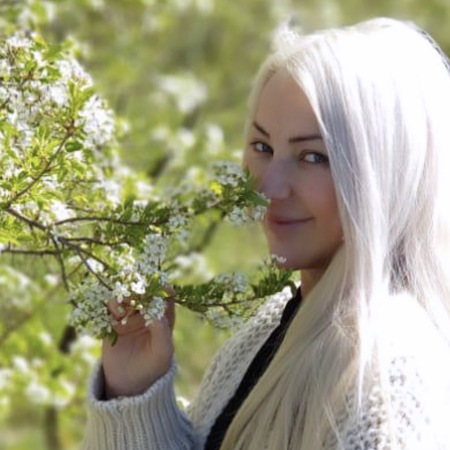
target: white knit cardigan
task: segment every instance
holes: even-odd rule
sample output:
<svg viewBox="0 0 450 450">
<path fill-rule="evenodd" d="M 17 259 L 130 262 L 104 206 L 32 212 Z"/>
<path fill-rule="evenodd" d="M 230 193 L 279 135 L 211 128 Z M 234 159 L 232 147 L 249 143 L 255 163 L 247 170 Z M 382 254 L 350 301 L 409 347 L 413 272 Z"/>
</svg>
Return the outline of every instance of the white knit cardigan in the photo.
<svg viewBox="0 0 450 450">
<path fill-rule="evenodd" d="M 279 323 L 285 304 L 290 298 L 290 291 L 286 290 L 271 298 L 249 322 L 230 340 L 222 348 L 209 367 L 201 384 L 198 395 L 186 414 L 178 408 L 173 387 L 175 364 L 171 367 L 170 371 L 140 396 L 103 401 L 99 399 L 103 386 L 102 372 L 99 367 L 92 378 L 88 399 L 89 416 L 83 446 L 84 450 L 202 450 L 208 434 L 217 417 L 233 395 L 254 357 L 272 331 Z M 375 383 L 364 396 L 362 412 L 357 421 L 347 421 L 345 414 L 338 418 L 338 425 L 345 439 L 339 444 L 331 438 L 325 450 L 450 450 L 450 351 L 435 332 L 426 315 L 419 307 L 399 303 L 399 307 L 393 311 L 386 324 L 386 334 L 392 343 L 391 372 L 389 376 L 391 402 L 394 406 L 395 416 L 390 422 L 395 424 L 395 433 L 398 437 L 398 443 L 392 444 L 391 431 L 387 425 L 385 405 L 386 396 Z"/>
</svg>

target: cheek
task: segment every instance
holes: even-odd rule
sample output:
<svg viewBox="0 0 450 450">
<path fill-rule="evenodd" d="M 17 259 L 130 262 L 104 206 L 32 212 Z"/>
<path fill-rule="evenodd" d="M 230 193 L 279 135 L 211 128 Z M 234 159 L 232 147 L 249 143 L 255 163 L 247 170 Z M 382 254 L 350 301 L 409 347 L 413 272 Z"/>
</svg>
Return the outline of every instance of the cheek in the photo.
<svg viewBox="0 0 450 450">
<path fill-rule="evenodd" d="M 333 182 L 330 176 L 326 176 L 319 179 L 312 180 L 308 187 L 308 191 L 304 197 L 308 199 L 309 207 L 316 213 L 317 217 L 322 218 L 322 226 L 335 229 L 341 229 L 341 224 L 338 205 Z"/>
<path fill-rule="evenodd" d="M 338 204 L 334 188 L 333 186 L 330 186 L 326 196 L 323 200 L 322 207 L 323 215 L 328 223 L 328 227 L 330 228 L 330 232 L 334 232 L 333 234 L 337 235 L 341 238 L 343 235 L 343 233 Z"/>
</svg>

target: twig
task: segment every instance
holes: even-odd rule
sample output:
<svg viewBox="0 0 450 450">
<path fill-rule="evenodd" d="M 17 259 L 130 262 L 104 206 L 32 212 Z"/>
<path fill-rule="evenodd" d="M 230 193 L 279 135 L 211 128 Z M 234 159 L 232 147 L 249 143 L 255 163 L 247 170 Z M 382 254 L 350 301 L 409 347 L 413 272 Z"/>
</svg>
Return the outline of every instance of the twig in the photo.
<svg viewBox="0 0 450 450">
<path fill-rule="evenodd" d="M 61 255 L 61 250 L 59 249 L 58 240 L 53 236 L 51 236 L 51 241 L 52 239 L 53 244 L 58 251 L 57 251 L 56 255 L 55 255 L 61 270 L 61 274 L 63 283 L 66 290 L 69 291 L 69 284 L 68 280 L 64 261 Z"/>
<path fill-rule="evenodd" d="M 109 290 L 112 290 L 110 286 L 106 283 L 100 275 L 91 268 L 87 260 L 84 255 L 80 252 L 77 251 L 78 256 L 80 257 L 84 264 L 84 265 L 90 273 L 94 275 L 94 276 L 103 286 Z M 107 268 L 109 267 L 108 265 L 101 260 L 95 257 L 94 258 L 94 259 L 101 263 Z"/>
<path fill-rule="evenodd" d="M 22 254 L 34 256 L 41 256 L 50 255 L 54 256 L 61 252 L 58 250 L 52 250 L 48 249 L 40 250 L 15 249 L 9 248 L 5 248 L 7 249 L 2 250 L 2 253 L 15 254 Z"/>
<path fill-rule="evenodd" d="M 22 221 L 26 223 L 31 227 L 40 229 L 41 230 L 47 232 L 47 227 L 46 227 L 40 223 L 23 215 L 14 209 L 10 206 L 9 205 L 6 209 L 5 207 L 5 213 L 6 212 Z"/>
<path fill-rule="evenodd" d="M 65 238 L 66 241 L 73 242 L 84 242 L 97 245 L 104 246 L 111 246 L 111 247 L 119 245 L 126 243 L 126 241 L 118 241 L 114 242 L 100 241 L 102 240 L 86 237 L 74 237 L 72 238 Z"/>
<path fill-rule="evenodd" d="M 87 222 L 91 221 L 100 222 L 105 222 L 129 226 L 139 226 L 154 225 L 158 225 L 158 223 L 153 223 L 137 221 L 128 221 L 116 219 L 110 217 L 94 216 L 86 216 L 84 217 L 76 217 L 65 219 L 60 221 L 54 222 L 53 226 L 56 227 L 69 223 L 82 222 L 86 221 Z"/>
</svg>

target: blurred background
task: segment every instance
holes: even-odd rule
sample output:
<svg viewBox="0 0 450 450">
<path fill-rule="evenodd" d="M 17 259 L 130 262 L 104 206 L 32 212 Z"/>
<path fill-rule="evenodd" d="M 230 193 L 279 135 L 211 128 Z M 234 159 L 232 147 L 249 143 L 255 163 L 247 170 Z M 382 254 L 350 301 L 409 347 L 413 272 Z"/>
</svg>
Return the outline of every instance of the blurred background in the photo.
<svg viewBox="0 0 450 450">
<path fill-rule="evenodd" d="M 269 47 L 272 29 L 281 21 L 288 19 L 292 13 L 305 32 L 331 26 L 348 24 L 375 16 L 389 16 L 414 21 L 428 31 L 448 54 L 450 50 L 450 0 L 240 0 L 67 0 L 51 1 L 29 0 L 0 0 L 0 26 L 4 35 L 16 28 L 37 29 L 50 42 L 72 41 L 77 48 L 78 58 L 94 78 L 97 88 L 120 118 L 122 126 L 121 151 L 124 164 L 145 173 L 153 182 L 170 183 L 172 178 L 165 173 L 181 175 L 216 158 L 239 159 L 247 98 L 252 78 Z M 56 291 L 46 303 L 29 311 L 12 325 L 0 313 L 0 450 L 44 450 L 75 449 L 79 447 L 85 421 L 85 401 L 87 380 L 99 354 L 99 343 L 87 337 L 67 336 L 68 305 L 63 293 Z M 230 331 L 216 330 L 188 311 L 178 310 L 175 338 L 179 371 L 177 383 L 178 394 L 189 400 L 194 396 L 203 371 L 216 349 L 229 335 Z M 214 272 L 237 269 L 246 271 L 266 253 L 259 229 L 236 230 L 224 225 L 215 234 L 211 243 L 205 250 L 204 270 Z M 0 304 L 11 299 L 1 297 L 0 291 Z M 8 8 L 9 17 L 2 14 Z"/>
</svg>

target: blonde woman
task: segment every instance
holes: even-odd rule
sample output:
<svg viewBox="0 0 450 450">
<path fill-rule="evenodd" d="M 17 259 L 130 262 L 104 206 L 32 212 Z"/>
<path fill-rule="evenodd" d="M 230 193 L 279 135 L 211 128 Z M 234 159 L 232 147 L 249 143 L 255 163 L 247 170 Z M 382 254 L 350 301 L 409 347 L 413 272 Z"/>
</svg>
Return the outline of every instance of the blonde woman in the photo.
<svg viewBox="0 0 450 450">
<path fill-rule="evenodd" d="M 257 450 L 450 449 L 450 203 L 450 75 L 447 60 L 432 39 L 413 25 L 390 19 L 374 19 L 351 27 L 329 30 L 304 36 L 285 28 L 278 33 L 274 50 L 259 70 L 251 97 L 244 162 L 258 182 L 258 188 L 272 200 L 263 224 L 271 253 L 285 257 L 287 266 L 301 271 L 301 289 L 292 300 L 285 292 L 272 298 L 219 353 L 206 373 L 198 397 L 186 415 L 178 410 L 173 393 L 174 366 L 171 333 L 173 315 L 169 310 L 165 319 L 146 330 L 138 317 L 121 330 L 117 346 L 104 345 L 101 369 L 93 379 L 89 403 L 90 414 L 85 441 L 85 449 L 157 450 Z"/>
</svg>

